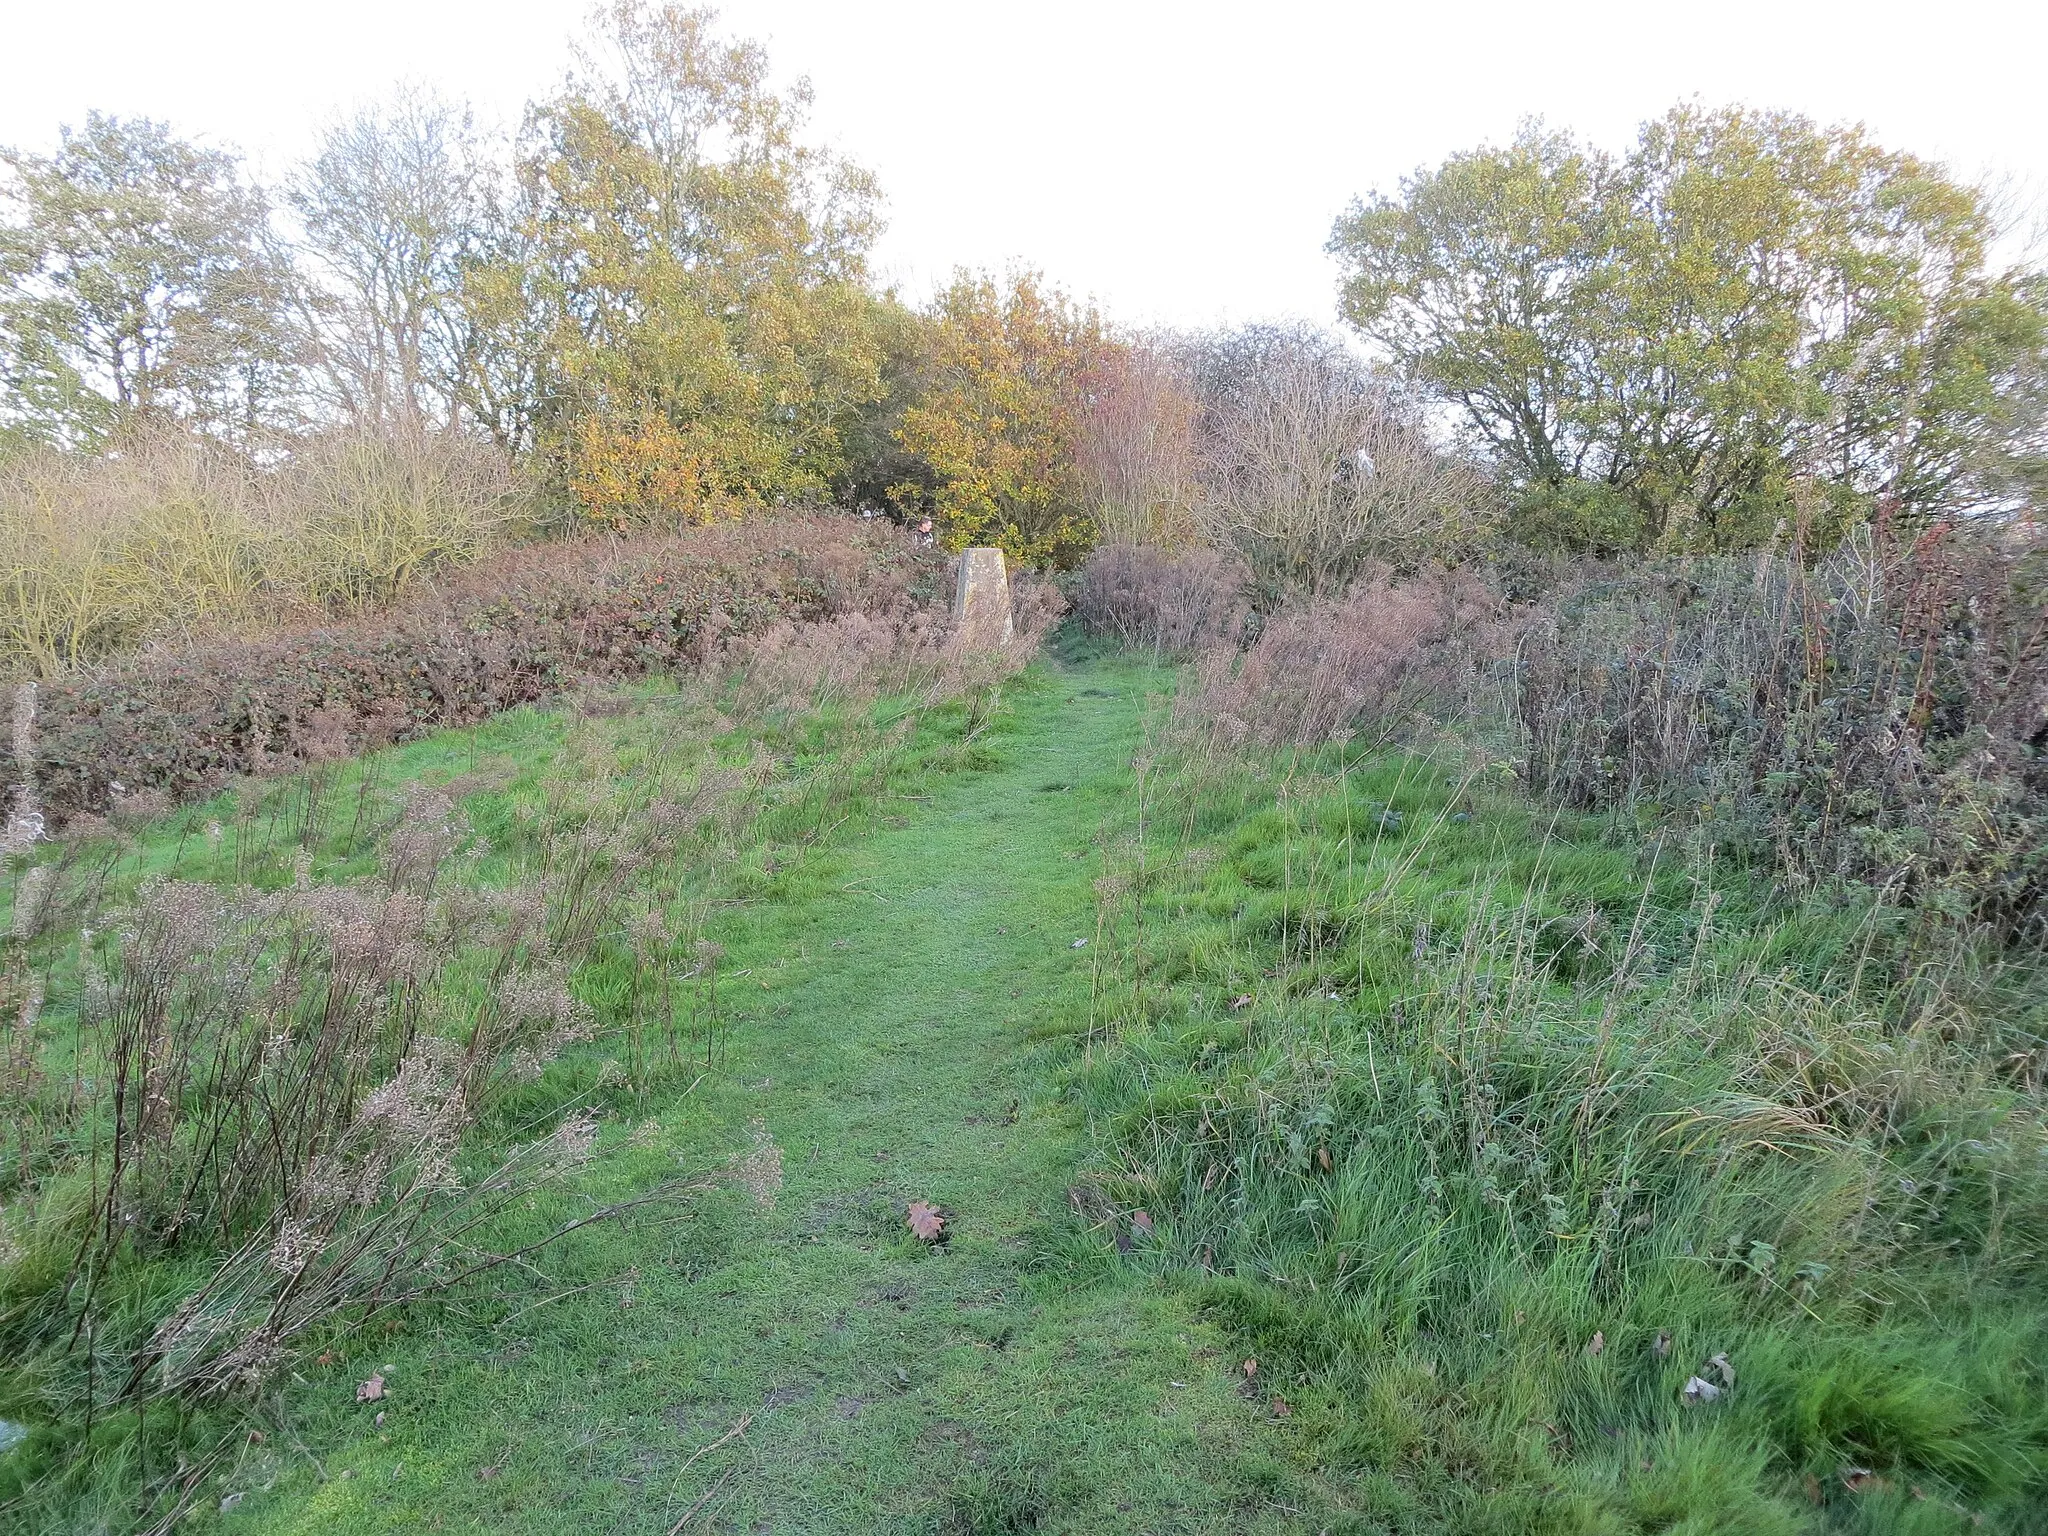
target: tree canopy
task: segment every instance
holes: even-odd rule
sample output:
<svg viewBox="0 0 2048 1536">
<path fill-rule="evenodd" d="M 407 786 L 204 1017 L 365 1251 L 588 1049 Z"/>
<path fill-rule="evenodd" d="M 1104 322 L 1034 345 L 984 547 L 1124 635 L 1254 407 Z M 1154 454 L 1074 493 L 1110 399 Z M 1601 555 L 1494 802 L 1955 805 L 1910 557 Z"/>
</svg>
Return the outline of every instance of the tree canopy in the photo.
<svg viewBox="0 0 2048 1536">
<path fill-rule="evenodd" d="M 1466 432 L 1515 484 L 1524 535 L 1572 547 L 1740 548 L 1768 538 L 1790 519 L 1851 519 L 1880 503 L 1933 517 L 1967 510 L 1996 495 L 1988 469 L 2004 401 L 2039 359 L 2045 333 L 2042 293 L 2026 273 L 1995 269 L 1988 254 L 1995 228 L 1983 195 L 1923 160 L 1878 148 L 1859 128 L 1823 128 L 1796 114 L 1683 106 L 1646 125 L 1630 151 L 1617 157 L 1531 123 L 1507 147 L 1470 150 L 1356 205 L 1337 223 L 1329 246 L 1344 268 L 1343 316 L 1390 360 L 1455 404 Z"/>
<path fill-rule="evenodd" d="M 94 114 L 50 156 L 0 150 L 0 188 L 0 298 L 0 430 L 20 440 L 91 447 L 131 415 L 184 419 L 231 434 L 273 423 L 288 394 L 288 373 L 298 359 L 290 315 L 291 271 L 270 230 L 267 199 L 241 179 L 235 156 L 181 142 L 161 123 Z"/>
<path fill-rule="evenodd" d="M 760 46 L 715 38 L 709 13 L 622 0 L 610 10 L 600 52 L 587 53 L 557 95 L 530 111 L 519 169 L 523 234 L 551 351 L 553 425 L 574 505 L 600 521 L 640 515 L 701 515 L 727 502 L 822 496 L 842 469 L 840 445 L 848 414 L 882 397 L 881 356 L 864 267 L 877 226 L 875 186 L 867 173 L 799 140 L 808 91 L 774 92 Z"/>
<path fill-rule="evenodd" d="M 905 413 L 898 439 L 932 471 L 930 503 L 948 548 L 994 543 L 1028 564 L 1074 564 L 1093 541 L 1093 525 L 1076 460 L 1078 436 L 1092 378 L 1109 342 L 1098 314 L 1074 303 L 1033 272 L 1014 272 L 1006 284 L 962 272 L 937 302 L 930 322 L 927 359 L 918 402 Z M 921 488 L 909 482 L 897 488 L 897 500 L 910 505 Z"/>
</svg>

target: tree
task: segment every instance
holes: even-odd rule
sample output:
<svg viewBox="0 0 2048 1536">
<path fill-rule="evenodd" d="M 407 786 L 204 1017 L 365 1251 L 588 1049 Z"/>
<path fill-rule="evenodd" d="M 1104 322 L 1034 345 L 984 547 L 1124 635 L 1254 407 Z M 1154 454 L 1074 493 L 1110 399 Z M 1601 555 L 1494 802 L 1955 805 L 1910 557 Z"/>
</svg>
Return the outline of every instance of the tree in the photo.
<svg viewBox="0 0 2048 1536">
<path fill-rule="evenodd" d="M 1432 442 L 1420 410 L 1394 383 L 1364 367 L 1336 338 L 1309 328 L 1256 327 L 1215 339 L 1203 352 L 1197 374 L 1205 405 L 1199 431 L 1199 487 L 1193 506 L 1194 520 L 1210 543 L 1238 550 L 1251 570 L 1263 601 L 1274 601 L 1289 590 L 1324 592 L 1340 589 L 1369 561 L 1404 568 L 1460 554 L 1484 521 L 1490 498 L 1482 476 Z"/>
<path fill-rule="evenodd" d="M 1163 337 L 1103 349 L 1088 379 L 1076 447 L 1076 470 L 1097 535 L 1106 543 L 1178 545 L 1191 539 L 1198 478 L 1197 432 L 1200 404 L 1184 348 Z"/>
<path fill-rule="evenodd" d="M 1985 483 L 1974 473 L 2003 394 L 2044 342 L 2044 315 L 2021 274 L 1991 270 L 1986 250 L 1993 231 L 1984 198 L 1926 163 L 1876 147 L 1859 129 L 1822 129 L 1798 115 L 1682 106 L 1644 127 L 1635 146 L 1618 158 L 1531 124 L 1506 148 L 1468 151 L 1356 206 L 1336 225 L 1329 248 L 1345 266 L 1344 317 L 1398 366 L 1457 405 L 1469 432 L 1513 482 L 1525 533 L 1590 548 L 1744 547 L 1766 540 L 1795 516 L 1796 486 L 1818 485 L 1833 522 L 1865 514 L 1880 500 L 1928 517 L 1981 505 Z"/>
<path fill-rule="evenodd" d="M 1110 347 L 1096 312 L 1076 306 L 1032 272 L 1013 272 L 1006 287 L 962 271 L 933 307 L 922 396 L 905 414 L 898 439 L 931 470 L 930 504 L 948 549 L 994 543 L 1025 564 L 1071 566 L 1085 553 L 1095 536 L 1075 458 L 1089 386 Z M 909 481 L 898 488 L 898 501 L 911 501 L 923 488 Z"/>
<path fill-rule="evenodd" d="M 493 208 L 490 165 L 468 114 L 419 91 L 406 89 L 382 109 L 366 109 L 330 125 L 317 152 L 293 180 L 288 197 L 304 228 L 304 251 L 317 281 L 313 293 L 316 374 L 329 405 L 357 423 L 394 426 L 457 425 L 462 414 L 464 325 L 460 307 L 464 274 L 483 249 Z"/>
<path fill-rule="evenodd" d="M 501 319 L 527 325 L 540 312 L 552 355 L 541 426 L 573 502 L 586 517 L 614 522 L 647 515 L 699 519 L 727 507 L 824 495 L 843 470 L 842 438 L 850 417 L 882 395 L 873 299 L 865 287 L 865 259 L 876 230 L 874 183 L 866 173 L 800 141 L 808 90 L 771 91 L 766 56 L 756 44 L 716 39 L 709 12 L 620 0 L 605 13 L 607 29 L 557 96 L 530 111 L 521 166 L 522 272 L 479 273 L 470 284 L 475 300 L 494 299 Z"/>
<path fill-rule="evenodd" d="M 65 445 L 95 445 L 132 417 L 178 418 L 223 435 L 247 437 L 288 417 L 298 349 L 291 313 L 292 273 L 272 234 L 263 193 L 241 181 L 235 157 L 177 140 L 159 123 L 91 114 L 82 133 L 66 130 L 54 156 L 0 150 L 9 216 L 0 226 L 0 371 L 8 387 L 5 426 L 22 439 Z"/>
</svg>

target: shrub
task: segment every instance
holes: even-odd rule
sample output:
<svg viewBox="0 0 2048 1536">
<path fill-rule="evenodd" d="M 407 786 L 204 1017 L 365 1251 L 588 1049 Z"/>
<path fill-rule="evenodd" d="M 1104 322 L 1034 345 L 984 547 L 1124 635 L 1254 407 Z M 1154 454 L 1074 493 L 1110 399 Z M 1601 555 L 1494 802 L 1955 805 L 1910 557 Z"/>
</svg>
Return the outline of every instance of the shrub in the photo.
<svg viewBox="0 0 2048 1536">
<path fill-rule="evenodd" d="M 2021 541 L 1938 529 L 1909 544 L 1876 537 L 1854 541 L 1810 570 L 1795 559 L 1705 560 L 1633 570 L 1584 584 L 1531 633 L 1522 654 L 1520 704 L 1530 784 L 1574 806 L 1613 806 L 1641 798 L 1698 808 L 1719 837 L 1773 859 L 1796 884 L 1836 877 L 1872 883 L 1894 898 L 1955 920 L 2040 935 L 2048 903 L 2048 557 Z"/>
<path fill-rule="evenodd" d="M 731 636 L 761 633 L 776 623 L 900 605 L 933 587 L 933 560 L 893 533 L 823 516 L 791 516 L 672 535 L 539 546 L 502 553 L 387 613 L 269 638 L 216 640 L 163 650 L 41 689 L 33 778 L 51 822 L 110 807 L 110 788 L 161 790 L 179 799 L 208 791 L 234 775 L 267 771 L 315 755 L 315 737 L 325 736 L 329 755 L 377 740 L 403 739 L 540 698 L 581 677 L 627 677 L 701 660 Z"/>
<path fill-rule="evenodd" d="M 1198 433 L 1199 485 L 1193 504 L 1194 526 L 1210 544 L 1236 550 L 1255 574 L 1262 607 L 1278 604 L 1290 590 L 1329 595 L 1378 563 L 1410 570 L 1432 560 L 1461 559 L 1495 518 L 1492 489 L 1477 468 L 1434 443 L 1421 405 L 1386 378 L 1362 366 L 1336 338 L 1307 328 L 1254 328 L 1215 340 L 1195 365 L 1205 403 Z"/>
<path fill-rule="evenodd" d="M 1247 610 L 1241 596 L 1248 577 L 1243 567 L 1229 555 L 1199 547 L 1175 555 L 1150 544 L 1114 543 L 1097 547 L 1082 566 L 1075 587 L 1075 607 L 1082 622 L 1092 633 L 1114 639 L 1125 646 L 1149 648 L 1157 655 L 1184 657 L 1209 646 L 1236 639 Z"/>
<path fill-rule="evenodd" d="M 480 557 L 523 510 L 519 485 L 504 457 L 491 447 L 450 434 L 346 429 L 309 438 L 267 469 L 217 442 L 172 429 L 140 433 L 105 457 L 35 451 L 0 468 L 0 667 L 50 677 L 155 639 L 235 631 L 339 606 L 358 609 L 395 600 L 424 575 Z"/>
<path fill-rule="evenodd" d="M 272 560 L 273 579 L 297 600 L 356 611 L 394 601 L 423 576 L 484 557 L 525 514 L 521 489 L 505 457 L 489 445 L 456 434 L 394 427 L 379 431 L 335 430 L 298 444 L 283 473 L 267 482 L 272 524 L 281 547 Z"/>
<path fill-rule="evenodd" d="M 1175 699 L 1178 729 L 1221 740 L 1225 744 L 1315 747 L 1337 735 L 1360 733 L 1384 745 L 1423 714 L 1463 713 L 1479 657 L 1499 645 L 1495 633 L 1508 619 L 1506 604 L 1470 573 L 1440 571 L 1399 581 L 1381 572 L 1355 582 L 1342 596 L 1301 601 L 1272 616 L 1242 657 L 1213 647 L 1198 660 L 1193 678 Z"/>
</svg>

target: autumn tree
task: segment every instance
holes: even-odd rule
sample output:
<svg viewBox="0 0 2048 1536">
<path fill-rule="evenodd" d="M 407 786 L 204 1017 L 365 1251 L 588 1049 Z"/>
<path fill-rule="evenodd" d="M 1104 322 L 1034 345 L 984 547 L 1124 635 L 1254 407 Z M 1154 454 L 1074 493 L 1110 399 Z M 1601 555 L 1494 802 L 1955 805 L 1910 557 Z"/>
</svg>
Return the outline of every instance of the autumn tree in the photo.
<svg viewBox="0 0 2048 1536">
<path fill-rule="evenodd" d="M 0 429 L 21 440 L 88 447 L 135 418 L 182 420 L 219 434 L 244 438 L 288 419 L 299 349 L 290 300 L 294 274 L 271 232 L 266 197 L 243 179 L 235 156 L 178 140 L 161 123 L 91 114 L 83 130 L 65 130 L 55 155 L 0 150 L 0 204 L 6 211 L 0 223 Z"/>
<path fill-rule="evenodd" d="M 1019 271 L 1000 286 L 990 277 L 960 273 L 932 308 L 921 398 L 906 413 L 898 438 L 930 471 L 929 504 L 947 548 L 998 544 L 1015 560 L 1036 565 L 1070 566 L 1093 544 L 1094 528 L 1076 457 L 1089 386 L 1111 345 L 1094 310 L 1077 305 L 1034 273 Z M 898 499 L 912 504 L 924 488 L 906 481 Z"/>
<path fill-rule="evenodd" d="M 1987 252 L 1994 230 L 1983 196 L 1923 161 L 1879 148 L 1858 128 L 1821 128 L 1799 115 L 1682 106 L 1644 127 L 1634 147 L 1618 157 L 1531 124 L 1507 148 L 1463 152 L 1356 206 L 1337 224 L 1329 247 L 1346 268 L 1343 315 L 1394 363 L 1456 405 L 1468 431 L 1514 483 L 1524 533 L 1570 546 L 1740 548 L 1765 540 L 1794 517 L 1797 486 L 1824 491 L 1820 515 L 1838 524 L 1883 500 L 1928 516 L 1981 506 L 1986 483 L 1979 472 L 2001 417 L 2000 402 L 2042 347 L 2045 315 L 2024 274 L 1995 270 Z"/>
<path fill-rule="evenodd" d="M 701 518 L 730 507 L 823 496 L 842 472 L 847 421 L 882 393 L 873 299 L 865 284 L 867 253 L 877 228 L 874 185 L 865 172 L 801 141 L 808 88 L 772 91 L 763 50 L 714 36 L 710 12 L 621 0 L 603 14 L 603 30 L 557 95 L 530 110 L 521 158 L 520 228 L 504 255 L 517 266 L 487 265 L 467 278 L 471 316 L 547 339 L 538 359 L 494 334 L 483 339 L 497 363 L 528 356 L 544 435 L 575 507 L 590 519 Z"/>
</svg>

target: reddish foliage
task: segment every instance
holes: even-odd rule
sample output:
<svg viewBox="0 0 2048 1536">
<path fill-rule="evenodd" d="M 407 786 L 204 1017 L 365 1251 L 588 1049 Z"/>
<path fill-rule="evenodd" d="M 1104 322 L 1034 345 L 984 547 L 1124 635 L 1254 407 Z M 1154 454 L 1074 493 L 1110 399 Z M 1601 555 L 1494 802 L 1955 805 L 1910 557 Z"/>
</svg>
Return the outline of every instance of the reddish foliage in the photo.
<svg viewBox="0 0 2048 1536">
<path fill-rule="evenodd" d="M 1258 639 L 1240 656 L 1215 648 L 1198 658 L 1195 681 L 1176 696 L 1175 711 L 1181 730 L 1212 734 L 1230 746 L 1249 740 L 1267 746 L 1316 746 L 1338 735 L 1360 734 L 1375 743 L 1394 739 L 1421 714 L 1455 703 L 1461 713 L 1476 659 L 1496 653 L 1510 632 L 1507 604 L 1478 578 L 1461 571 L 1425 573 L 1399 582 L 1381 574 L 1361 578 L 1340 598 L 1311 599 L 1269 617 Z"/>
<path fill-rule="evenodd" d="M 730 638 L 758 634 L 781 622 L 816 620 L 933 597 L 939 584 L 937 559 L 890 530 L 831 516 L 793 515 L 666 535 L 547 544 L 515 550 L 470 568 L 437 589 L 386 613 L 274 637 L 209 642 L 155 652 L 39 691 L 37 773 L 44 808 L 54 822 L 107 805 L 109 784 L 158 789 L 180 799 L 205 794 L 235 775 L 418 735 L 542 698 L 581 678 L 632 676 L 700 662 Z"/>
<path fill-rule="evenodd" d="M 1182 656 L 1237 638 L 1247 610 L 1243 597 L 1249 574 L 1233 556 L 1200 547 L 1175 556 L 1151 545 L 1107 544 L 1091 553 L 1074 585 L 1077 614 L 1091 632 L 1113 638 L 1125 646 L 1149 648 L 1166 655 Z"/>
</svg>

